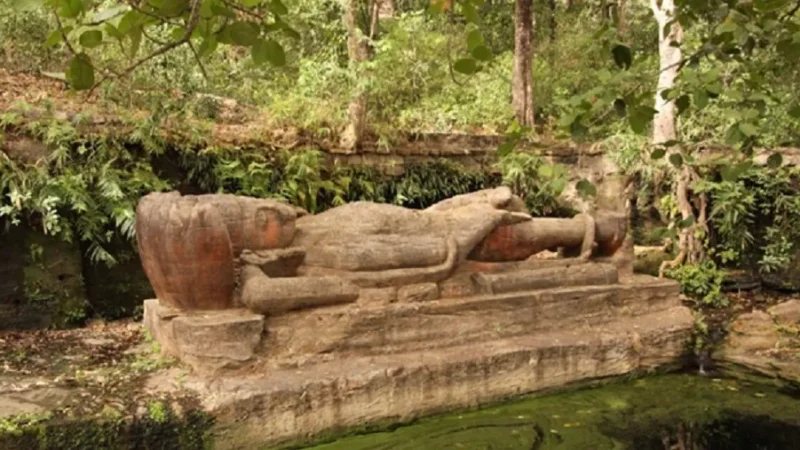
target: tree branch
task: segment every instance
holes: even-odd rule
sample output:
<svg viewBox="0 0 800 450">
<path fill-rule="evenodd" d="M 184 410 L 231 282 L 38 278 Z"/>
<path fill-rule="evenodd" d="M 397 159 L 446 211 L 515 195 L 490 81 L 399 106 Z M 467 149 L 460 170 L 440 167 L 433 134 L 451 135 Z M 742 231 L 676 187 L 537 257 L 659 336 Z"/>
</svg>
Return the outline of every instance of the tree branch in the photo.
<svg viewBox="0 0 800 450">
<path fill-rule="evenodd" d="M 199 54 L 194 45 L 191 41 L 188 41 L 188 45 L 192 52 L 198 65 L 205 80 L 208 80 L 209 78 L 206 70 Z"/>
<path fill-rule="evenodd" d="M 116 76 L 119 77 L 126 77 L 131 74 L 134 70 L 143 64 L 180 46 L 189 42 L 192 34 L 194 30 L 197 26 L 200 18 L 200 8 L 201 0 L 192 0 L 190 14 L 185 26 L 185 33 L 181 39 L 166 44 L 157 50 L 133 63 Z M 94 90 L 109 77 L 105 76 L 89 89 L 88 95 L 91 95 Z"/>
</svg>

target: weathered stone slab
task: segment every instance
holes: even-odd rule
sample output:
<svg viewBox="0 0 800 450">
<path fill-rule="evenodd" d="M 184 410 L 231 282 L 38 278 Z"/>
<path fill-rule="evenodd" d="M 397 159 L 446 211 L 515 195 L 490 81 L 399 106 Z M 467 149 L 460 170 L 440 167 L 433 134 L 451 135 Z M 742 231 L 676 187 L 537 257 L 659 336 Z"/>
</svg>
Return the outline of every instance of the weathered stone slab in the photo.
<svg viewBox="0 0 800 450">
<path fill-rule="evenodd" d="M 176 347 L 181 359 L 190 365 L 198 372 L 209 374 L 224 368 L 236 368 L 253 359 L 264 332 L 264 316 L 244 310 L 227 310 L 222 312 L 194 313 L 175 317 L 172 322 Z"/>
<path fill-rule="evenodd" d="M 435 283 L 423 283 L 421 284 L 416 284 L 402 287 L 397 290 L 397 301 L 402 302 L 410 303 L 413 302 L 420 302 L 439 299 L 440 294 L 438 285 Z"/>
<path fill-rule="evenodd" d="M 656 313 L 680 306 L 679 285 L 672 280 L 647 279 L 635 280 L 628 284 L 574 287 L 453 299 L 449 298 L 411 303 L 398 302 L 384 305 L 354 304 L 296 312 L 267 318 L 268 332 L 264 345 L 270 350 L 270 363 L 290 365 L 298 361 L 309 362 L 323 358 L 356 354 L 375 355 L 420 351 L 472 343 L 477 344 L 494 340 L 546 332 L 583 325 L 600 325 L 624 318 Z"/>
<path fill-rule="evenodd" d="M 187 363 L 196 371 L 203 374 L 212 374 L 223 368 L 234 368 L 252 360 L 261 341 L 264 330 L 264 316 L 240 309 L 186 313 L 161 304 L 158 300 L 146 300 L 144 306 L 144 326 L 160 346 L 162 355 L 176 357 Z"/>
<path fill-rule="evenodd" d="M 290 440 L 307 439 L 329 430 L 361 426 L 383 420 L 404 421 L 457 408 L 472 407 L 578 381 L 625 374 L 635 370 L 649 370 L 675 361 L 683 352 L 685 341 L 691 336 L 693 320 L 688 308 L 676 307 L 661 313 L 632 318 L 602 327 L 577 327 L 553 332 L 418 353 L 349 358 L 311 366 L 265 373 L 260 377 L 226 377 L 211 383 L 190 380 L 186 385 L 197 391 L 206 409 L 214 412 L 220 422 L 230 424 L 230 428 L 221 430 L 216 443 L 220 449 L 246 448 L 255 441 L 263 445 Z"/>
<path fill-rule="evenodd" d="M 505 273 L 475 273 L 474 279 L 483 294 L 529 291 L 566 286 L 610 285 L 618 283 L 619 278 L 617 269 L 614 265 L 593 263 L 571 266 L 517 271 Z"/>
</svg>

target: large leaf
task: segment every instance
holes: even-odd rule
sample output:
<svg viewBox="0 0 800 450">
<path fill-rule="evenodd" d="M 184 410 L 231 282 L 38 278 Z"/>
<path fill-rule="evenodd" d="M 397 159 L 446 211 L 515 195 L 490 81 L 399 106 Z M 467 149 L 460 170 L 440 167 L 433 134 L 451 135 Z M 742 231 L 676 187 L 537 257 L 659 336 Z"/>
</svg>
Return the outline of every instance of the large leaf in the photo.
<svg viewBox="0 0 800 450">
<path fill-rule="evenodd" d="M 98 46 L 102 44 L 103 36 L 101 30 L 91 30 L 83 32 L 80 36 L 79 42 L 82 47 L 89 48 L 93 48 Z"/>
<path fill-rule="evenodd" d="M 458 72 L 465 74 L 474 74 L 477 70 L 477 64 L 475 60 L 471 58 L 464 58 L 456 61 L 453 65 L 453 69 Z"/>
<path fill-rule="evenodd" d="M 59 11 L 59 15 L 65 18 L 75 18 L 79 16 L 84 9 L 84 5 L 82 0 L 62 0 L 59 4 L 60 6 Z"/>
<path fill-rule="evenodd" d="M 481 45 L 474 48 L 471 52 L 472 55 L 475 59 L 483 61 L 490 61 L 493 57 L 491 50 L 485 46 Z"/>
<path fill-rule="evenodd" d="M 612 53 L 615 63 L 621 68 L 628 69 L 632 64 L 632 53 L 630 48 L 625 45 L 619 44 L 612 48 Z"/>
<path fill-rule="evenodd" d="M 640 105 L 628 112 L 628 120 L 632 130 L 638 134 L 644 134 L 648 124 L 652 121 L 653 117 L 657 111 L 649 107 Z"/>
<path fill-rule="evenodd" d="M 91 88 L 95 83 L 95 79 L 94 68 L 89 57 L 84 52 L 73 57 L 69 65 L 69 69 L 66 74 L 67 80 L 72 88 L 79 90 L 85 90 Z"/>
<path fill-rule="evenodd" d="M 288 14 L 288 8 L 279 0 L 272 0 L 269 6 L 271 12 L 276 15 L 284 15 Z"/>
<path fill-rule="evenodd" d="M 684 94 L 679 97 L 675 100 L 675 103 L 677 107 L 677 114 L 679 115 L 682 113 L 689 107 L 690 103 L 690 99 L 689 95 Z"/>
<path fill-rule="evenodd" d="M 479 46 L 484 46 L 484 40 L 482 35 L 480 31 L 476 29 L 469 32 L 467 36 L 467 44 L 469 49 L 472 50 Z"/>
<path fill-rule="evenodd" d="M 255 63 L 262 64 L 268 62 L 274 66 L 279 67 L 286 64 L 285 52 L 279 43 L 270 39 L 266 40 L 258 39 L 252 48 L 252 56 Z"/>
<path fill-rule="evenodd" d="M 240 46 L 250 46 L 254 44 L 258 38 L 260 30 L 256 24 L 249 22 L 239 21 L 232 24 L 227 28 L 233 43 Z"/>
</svg>

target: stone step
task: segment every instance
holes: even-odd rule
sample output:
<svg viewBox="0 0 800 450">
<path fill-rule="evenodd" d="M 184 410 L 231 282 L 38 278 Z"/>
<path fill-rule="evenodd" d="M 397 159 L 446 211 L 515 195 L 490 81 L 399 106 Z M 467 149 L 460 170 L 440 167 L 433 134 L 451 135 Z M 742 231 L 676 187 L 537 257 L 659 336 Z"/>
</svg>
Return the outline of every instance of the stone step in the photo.
<svg viewBox="0 0 800 450">
<path fill-rule="evenodd" d="M 571 383 L 647 370 L 675 362 L 684 351 L 693 328 L 692 314 L 686 307 L 678 306 L 637 316 L 629 316 L 594 326 L 580 325 L 547 332 L 453 347 L 399 354 L 342 358 L 331 354 L 332 361 L 282 370 L 254 368 L 247 371 L 253 375 L 228 376 L 209 382 L 191 378 L 184 384 L 198 393 L 205 407 L 214 413 L 221 423 L 239 424 L 221 433 L 217 442 L 221 448 L 245 448 L 247 443 L 266 444 L 289 440 L 303 440 L 331 430 L 364 425 L 387 420 L 396 422 L 463 407 L 472 407 Z"/>
<path fill-rule="evenodd" d="M 613 285 L 575 287 L 440 300 L 408 304 L 398 303 L 373 307 L 356 305 L 301 311 L 267 319 L 264 345 L 272 360 L 292 364 L 316 355 L 338 353 L 366 355 L 399 353 L 488 341 L 539 332 L 606 323 L 621 317 L 633 317 L 662 311 L 680 305 L 679 286 L 673 281 L 646 277 Z"/>
</svg>

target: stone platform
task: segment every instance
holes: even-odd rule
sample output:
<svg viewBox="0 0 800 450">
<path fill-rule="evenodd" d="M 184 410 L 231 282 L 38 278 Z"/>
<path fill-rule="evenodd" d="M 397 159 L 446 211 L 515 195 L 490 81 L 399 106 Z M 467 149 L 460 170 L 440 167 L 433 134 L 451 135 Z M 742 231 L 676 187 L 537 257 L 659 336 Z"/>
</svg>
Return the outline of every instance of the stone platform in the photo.
<svg viewBox="0 0 800 450">
<path fill-rule="evenodd" d="M 643 276 L 594 285 L 552 288 L 501 294 L 477 294 L 471 296 L 401 302 L 385 292 L 369 292 L 356 303 L 295 311 L 269 318 L 243 310 L 179 313 L 152 300 L 145 303 L 145 324 L 166 351 L 194 367 L 195 372 L 184 385 L 197 393 L 205 408 L 217 417 L 222 432 L 217 443 L 221 448 L 251 448 L 255 442 L 265 444 L 312 439 L 326 432 L 377 423 L 407 421 L 420 416 L 493 402 L 532 392 L 599 378 L 651 370 L 678 361 L 694 328 L 690 311 L 681 305 L 677 283 Z"/>
</svg>

